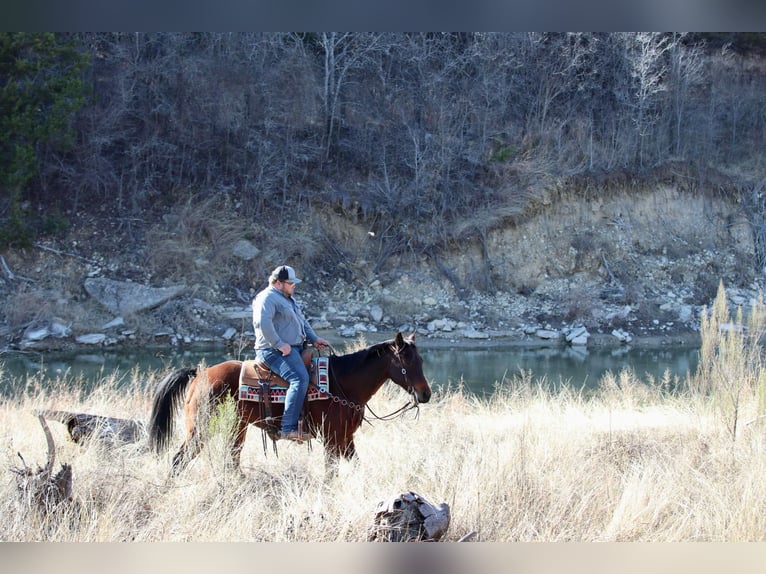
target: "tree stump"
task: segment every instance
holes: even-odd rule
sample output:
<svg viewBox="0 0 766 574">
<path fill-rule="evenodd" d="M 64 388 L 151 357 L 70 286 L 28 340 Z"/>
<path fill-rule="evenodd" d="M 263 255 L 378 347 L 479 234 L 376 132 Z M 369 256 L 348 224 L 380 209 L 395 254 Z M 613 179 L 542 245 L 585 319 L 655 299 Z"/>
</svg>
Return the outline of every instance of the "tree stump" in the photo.
<svg viewBox="0 0 766 574">
<path fill-rule="evenodd" d="M 400 542 L 415 541 L 438 541 L 443 537 L 449 527 L 450 519 L 450 508 L 445 502 L 436 506 L 418 494 L 410 491 L 379 503 L 375 512 L 374 524 L 370 529 L 368 536 L 368 541 Z"/>
</svg>

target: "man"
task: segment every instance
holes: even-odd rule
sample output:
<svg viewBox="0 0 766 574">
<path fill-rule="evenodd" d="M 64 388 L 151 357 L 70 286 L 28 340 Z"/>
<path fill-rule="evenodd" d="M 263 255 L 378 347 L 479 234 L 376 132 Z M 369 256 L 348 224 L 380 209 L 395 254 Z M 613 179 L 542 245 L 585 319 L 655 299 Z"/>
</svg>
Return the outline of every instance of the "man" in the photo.
<svg viewBox="0 0 766 574">
<path fill-rule="evenodd" d="M 301 352 L 306 341 L 313 344 L 320 351 L 330 346 L 325 339 L 318 337 L 302 313 L 293 297 L 296 285 L 302 281 L 297 278 L 293 268 L 285 264 L 276 268 L 269 277 L 269 286 L 258 293 L 253 301 L 253 323 L 256 337 L 255 344 L 256 356 L 261 359 L 277 374 L 289 383 L 281 426 L 280 438 L 300 442 L 310 439 L 310 434 L 298 431 L 298 419 L 309 384 L 309 375 L 301 357 Z"/>
</svg>

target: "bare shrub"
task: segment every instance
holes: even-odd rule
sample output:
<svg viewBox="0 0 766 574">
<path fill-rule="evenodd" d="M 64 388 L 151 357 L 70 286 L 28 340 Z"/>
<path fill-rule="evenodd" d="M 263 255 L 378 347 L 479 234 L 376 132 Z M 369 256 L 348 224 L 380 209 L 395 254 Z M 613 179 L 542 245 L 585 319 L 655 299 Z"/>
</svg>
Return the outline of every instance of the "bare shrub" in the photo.
<svg viewBox="0 0 766 574">
<path fill-rule="evenodd" d="M 32 323 L 41 318 L 48 318 L 52 313 L 54 307 L 53 303 L 46 293 L 27 286 L 23 286 L 16 291 L 10 294 L 4 301 L 2 305 L 3 313 L 9 326 L 15 328 Z"/>
<path fill-rule="evenodd" d="M 690 382 L 692 392 L 710 396 L 713 400 L 732 439 L 736 439 L 744 415 L 748 410 L 752 414 L 760 414 L 764 409 L 763 397 L 766 390 L 766 375 L 764 371 L 764 357 L 761 342 L 766 324 L 766 310 L 762 298 L 753 302 L 746 317 L 741 306 L 737 308 L 734 319 L 731 315 L 723 282 L 720 282 L 718 292 L 712 308 L 702 313 L 700 331 L 702 342 L 698 367 Z"/>
<path fill-rule="evenodd" d="M 204 198 L 193 196 L 183 203 L 176 206 L 165 216 L 163 226 L 153 226 L 147 233 L 147 263 L 153 275 L 173 281 L 185 280 L 209 286 L 214 280 L 224 281 L 241 275 L 242 261 L 234 257 L 232 250 L 234 243 L 241 239 L 255 236 L 255 222 L 243 218 L 225 198 L 217 194 Z M 206 272 L 209 266 L 216 266 L 216 273 Z"/>
</svg>

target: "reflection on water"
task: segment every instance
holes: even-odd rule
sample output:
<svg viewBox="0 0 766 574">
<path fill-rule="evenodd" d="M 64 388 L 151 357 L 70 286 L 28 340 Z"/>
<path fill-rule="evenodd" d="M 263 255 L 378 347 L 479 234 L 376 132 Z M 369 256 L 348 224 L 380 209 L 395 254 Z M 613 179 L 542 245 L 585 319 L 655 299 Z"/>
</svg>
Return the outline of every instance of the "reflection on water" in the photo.
<svg viewBox="0 0 766 574">
<path fill-rule="evenodd" d="M 485 348 L 430 348 L 420 344 L 419 349 L 424 360 L 424 371 L 433 387 L 455 386 L 461 379 L 466 390 L 482 394 L 491 393 L 497 384 L 511 379 L 523 370 L 537 380 L 542 379 L 551 384 L 567 383 L 577 387 L 594 386 L 607 371 L 618 373 L 624 369 L 630 369 L 642 380 L 660 380 L 666 372 L 682 380 L 697 367 L 698 351 L 697 347 L 669 347 L 653 348 L 621 347 L 617 348 L 533 347 L 512 346 Z M 94 384 L 107 375 L 115 375 L 122 380 L 128 380 L 135 369 L 145 372 L 151 371 L 150 384 L 156 384 L 164 374 L 175 368 L 193 366 L 203 361 L 207 364 L 214 364 L 232 358 L 252 358 L 246 350 L 244 357 L 235 356 L 230 350 L 222 348 L 207 350 L 188 350 L 173 352 L 166 350 L 131 350 L 69 354 L 0 354 L 1 371 L 4 381 L 14 378 L 36 377 L 46 381 L 53 381 L 64 376 L 83 379 Z M 1 394 L 9 394 L 9 385 L 3 382 Z"/>
<path fill-rule="evenodd" d="M 606 372 L 616 373 L 628 368 L 641 380 L 648 381 L 651 377 L 656 381 L 661 380 L 666 372 L 682 380 L 696 369 L 698 361 L 698 347 L 632 348 L 628 347 L 587 349 L 578 347 L 549 347 L 539 348 L 517 347 L 496 347 L 498 348 L 457 350 L 451 349 L 437 349 L 423 350 L 424 369 L 433 386 L 458 383 L 461 379 L 469 390 L 483 393 L 492 392 L 496 384 L 511 379 L 522 370 L 531 375 L 534 381 L 542 379 L 551 384 L 565 383 L 578 387 L 594 387 Z"/>
</svg>

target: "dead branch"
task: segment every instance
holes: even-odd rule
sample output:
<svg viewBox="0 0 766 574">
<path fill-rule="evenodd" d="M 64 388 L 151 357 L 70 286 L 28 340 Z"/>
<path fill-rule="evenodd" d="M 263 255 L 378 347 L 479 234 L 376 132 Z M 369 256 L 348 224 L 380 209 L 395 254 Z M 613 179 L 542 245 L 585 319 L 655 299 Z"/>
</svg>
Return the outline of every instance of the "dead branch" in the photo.
<svg viewBox="0 0 766 574">
<path fill-rule="evenodd" d="M 0 264 L 8 277 L 11 281 L 18 280 L 22 280 L 28 282 L 35 282 L 31 279 L 23 276 L 16 275 L 12 272 L 3 256 L 0 254 Z"/>
<path fill-rule="evenodd" d="M 41 250 L 48 251 L 57 255 L 70 257 L 74 258 L 90 263 L 94 262 L 86 257 L 81 256 L 77 254 L 66 252 L 39 244 L 35 242 L 34 246 Z"/>
<path fill-rule="evenodd" d="M 35 471 L 28 467 L 21 453 L 17 453 L 23 464 L 23 468 L 12 468 L 11 471 L 16 474 L 18 490 L 23 500 L 29 504 L 35 510 L 45 515 L 65 504 L 72 501 L 72 467 L 68 464 L 62 464 L 62 468 L 56 475 L 52 475 L 55 458 L 55 446 L 52 435 L 43 416 L 38 414 L 38 418 L 45 434 L 47 446 L 47 459 L 45 467 L 40 467 Z"/>
</svg>

